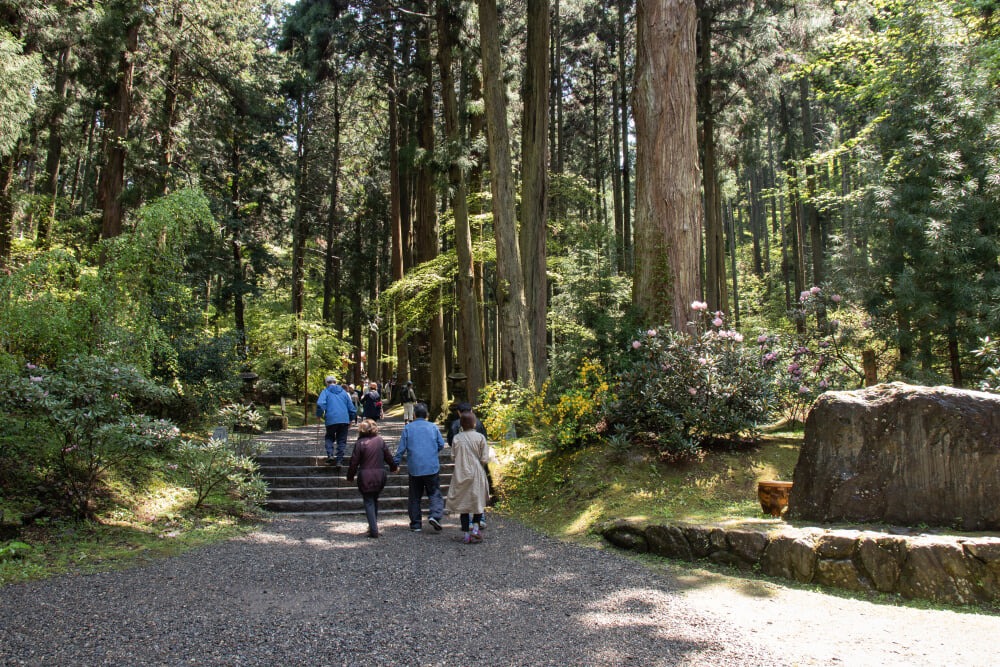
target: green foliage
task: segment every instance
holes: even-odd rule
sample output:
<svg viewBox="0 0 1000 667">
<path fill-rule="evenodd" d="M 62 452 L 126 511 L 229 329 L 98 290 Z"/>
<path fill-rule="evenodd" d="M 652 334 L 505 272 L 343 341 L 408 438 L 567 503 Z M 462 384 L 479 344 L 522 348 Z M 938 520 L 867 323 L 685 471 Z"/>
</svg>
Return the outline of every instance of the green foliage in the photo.
<svg viewBox="0 0 1000 667">
<path fill-rule="evenodd" d="M 41 81 L 42 73 L 41 53 L 22 55 L 22 46 L 4 30 L 0 29 L 0 105 L 0 155 L 6 155 L 13 149 L 19 137 L 23 134 L 26 121 L 30 118 L 35 105 L 35 90 Z"/>
<path fill-rule="evenodd" d="M 138 213 L 134 230 L 105 244 L 108 262 L 98 271 L 60 248 L 38 254 L 0 278 L 0 345 L 9 352 L 38 365 L 55 367 L 62 359 L 92 354 L 106 359 L 126 361 L 163 383 L 175 385 L 183 396 L 194 396 L 197 408 L 210 408 L 231 394 L 235 360 L 230 339 L 198 330 L 203 316 L 185 272 L 189 241 L 197 229 L 212 225 L 205 197 L 195 190 L 183 190 L 150 203 Z"/>
<path fill-rule="evenodd" d="M 633 343 L 628 368 L 619 375 L 616 390 L 618 401 L 611 409 L 609 419 L 615 431 L 622 431 L 655 448 L 664 458 L 697 456 L 705 442 L 717 438 L 754 437 L 759 426 L 768 421 L 778 406 L 770 368 L 750 345 L 744 345 L 741 333 L 722 329 L 721 317 L 714 328 L 706 326 L 697 333 L 675 332 L 665 327 L 642 332 Z"/>
<path fill-rule="evenodd" d="M 177 465 L 196 494 L 195 510 L 199 510 L 212 493 L 224 489 L 235 493 L 243 503 L 246 509 L 252 511 L 261 507 L 266 497 L 267 489 L 260 475 L 256 457 L 262 453 L 264 447 L 256 437 L 265 419 L 253 406 L 238 403 L 225 406 L 219 410 L 217 416 L 218 422 L 227 428 L 227 438 L 212 438 L 205 442 L 183 441 L 177 449 Z"/>
<path fill-rule="evenodd" d="M 257 465 L 251 457 L 239 455 L 231 444 L 224 440 L 211 439 L 203 443 L 188 441 L 182 442 L 177 451 L 177 458 L 180 468 L 186 476 L 196 495 L 195 510 L 199 509 L 210 494 L 220 488 L 232 488 L 243 498 L 249 506 L 257 506 L 263 501 L 258 489 L 260 482 Z"/>
<path fill-rule="evenodd" d="M 0 413 L 5 421 L 21 420 L 30 424 L 35 433 L 40 451 L 37 455 L 38 462 L 52 475 L 51 488 L 57 499 L 76 519 L 91 518 L 95 513 L 94 500 L 104 474 L 111 470 L 138 463 L 149 453 L 168 451 L 179 431 L 167 421 L 152 419 L 141 413 L 142 406 L 162 402 L 169 396 L 169 391 L 150 382 L 134 367 L 91 356 L 73 358 L 51 369 L 28 364 L 18 373 L 0 378 Z"/>
<path fill-rule="evenodd" d="M 476 409 L 491 439 L 506 442 L 516 436 L 518 427 L 524 428 L 533 423 L 535 416 L 531 406 L 535 395 L 534 391 L 521 387 L 510 381 L 501 381 L 488 384 L 481 391 L 479 404 Z"/>
<path fill-rule="evenodd" d="M 32 547 L 24 542 L 14 541 L 6 544 L 0 545 L 0 562 L 24 558 L 27 553 L 31 551 Z"/>
<path fill-rule="evenodd" d="M 546 382 L 541 392 L 528 404 L 529 411 L 535 416 L 535 423 L 539 426 L 546 441 L 551 443 L 558 449 L 575 448 L 589 443 L 599 438 L 598 428 L 609 405 L 615 402 L 605 368 L 598 362 L 586 358 L 579 368 L 573 381 L 560 387 L 557 391 Z"/>
</svg>

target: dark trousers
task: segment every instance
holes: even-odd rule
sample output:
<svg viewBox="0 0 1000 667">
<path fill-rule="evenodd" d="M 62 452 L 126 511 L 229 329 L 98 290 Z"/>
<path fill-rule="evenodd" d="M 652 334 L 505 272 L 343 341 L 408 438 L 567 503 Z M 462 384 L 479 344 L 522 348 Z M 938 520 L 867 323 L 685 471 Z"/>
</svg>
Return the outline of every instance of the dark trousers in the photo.
<svg viewBox="0 0 1000 667">
<path fill-rule="evenodd" d="M 328 458 L 334 458 L 334 443 L 336 443 L 336 459 L 338 463 L 342 463 L 346 447 L 349 428 L 349 423 L 343 423 L 341 424 L 330 424 L 326 426 L 325 444 Z"/>
<path fill-rule="evenodd" d="M 409 503 L 408 510 L 411 528 L 420 528 L 422 522 L 421 501 L 425 492 L 429 500 L 429 516 L 439 521 L 443 515 L 444 503 L 440 488 L 439 472 L 429 475 L 419 476 L 409 475 Z"/>
<path fill-rule="evenodd" d="M 379 531 L 377 523 L 378 511 L 378 503 L 379 493 L 363 493 L 362 495 L 365 512 L 368 523 L 370 534 L 377 535 Z"/>
<path fill-rule="evenodd" d="M 470 528 L 470 513 L 462 513 L 460 516 L 461 530 L 464 532 L 468 532 Z M 473 514 L 471 519 L 474 524 L 478 525 L 482 518 L 482 514 Z"/>
</svg>

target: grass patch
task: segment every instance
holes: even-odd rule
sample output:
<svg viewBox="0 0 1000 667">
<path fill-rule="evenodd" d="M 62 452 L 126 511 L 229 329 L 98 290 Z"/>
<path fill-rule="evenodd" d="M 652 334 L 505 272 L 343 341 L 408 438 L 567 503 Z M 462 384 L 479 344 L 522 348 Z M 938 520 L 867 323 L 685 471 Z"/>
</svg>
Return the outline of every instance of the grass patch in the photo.
<svg viewBox="0 0 1000 667">
<path fill-rule="evenodd" d="M 571 452 L 551 452 L 533 439 L 522 439 L 506 445 L 500 453 L 501 508 L 530 525 L 553 535 L 573 539 L 587 540 L 592 525 L 613 518 L 627 518 L 637 520 L 670 520 L 711 523 L 754 520 L 775 521 L 763 515 L 756 494 L 757 481 L 767 479 L 791 480 L 801 443 L 801 433 L 792 431 L 767 435 L 755 445 L 738 449 L 717 449 L 708 451 L 702 461 L 678 464 L 653 461 L 638 452 L 610 453 L 606 447 L 594 446 Z"/>
<path fill-rule="evenodd" d="M 193 512 L 194 495 L 191 490 L 178 485 L 166 475 L 155 474 L 138 482 L 119 477 L 106 480 L 107 495 L 103 497 L 97 521 L 81 522 L 58 518 L 43 517 L 20 529 L 18 535 L 0 542 L 0 585 L 44 578 L 65 574 L 79 574 L 119 569 L 141 565 L 151 560 L 176 555 L 195 548 L 229 539 L 254 529 L 260 523 L 260 516 L 243 514 L 238 501 L 223 494 L 215 496 L 197 512 Z M 0 501 L 6 522 L 15 524 L 29 508 L 24 502 Z"/>
</svg>

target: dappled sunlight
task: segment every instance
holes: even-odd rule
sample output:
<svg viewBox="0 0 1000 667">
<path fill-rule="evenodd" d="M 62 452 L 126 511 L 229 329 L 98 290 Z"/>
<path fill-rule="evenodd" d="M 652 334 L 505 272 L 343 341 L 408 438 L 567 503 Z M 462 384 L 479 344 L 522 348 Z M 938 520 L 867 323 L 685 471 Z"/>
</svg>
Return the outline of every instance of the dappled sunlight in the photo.
<svg viewBox="0 0 1000 667">
<path fill-rule="evenodd" d="M 174 486 L 163 486 L 146 496 L 136 505 L 135 512 L 137 516 L 153 518 L 178 513 L 190 506 L 195 501 L 195 493 L 190 489 Z"/>
<path fill-rule="evenodd" d="M 584 533 L 598 520 L 605 510 L 605 503 L 601 500 L 597 500 L 589 505 L 563 532 L 566 536 L 577 535 Z"/>
</svg>

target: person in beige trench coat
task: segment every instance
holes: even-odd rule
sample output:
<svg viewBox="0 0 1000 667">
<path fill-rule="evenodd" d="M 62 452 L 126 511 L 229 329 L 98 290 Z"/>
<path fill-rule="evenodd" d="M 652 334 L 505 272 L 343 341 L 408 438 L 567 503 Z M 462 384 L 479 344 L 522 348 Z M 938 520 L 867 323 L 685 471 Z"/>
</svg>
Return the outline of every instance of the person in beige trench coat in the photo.
<svg viewBox="0 0 1000 667">
<path fill-rule="evenodd" d="M 454 463 L 454 469 L 447 499 L 447 506 L 450 512 L 460 514 L 461 527 L 464 534 L 463 540 L 466 544 L 482 541 L 479 524 L 489 500 L 489 487 L 486 473 L 483 466 L 489 462 L 489 446 L 486 438 L 475 430 L 476 418 L 472 412 L 461 413 L 460 422 L 462 431 L 455 436 L 452 443 L 452 455 Z M 473 524 L 470 531 L 470 517 Z"/>
</svg>

